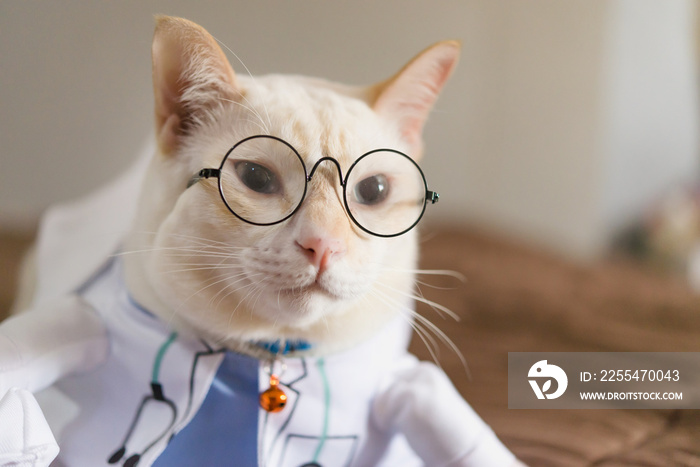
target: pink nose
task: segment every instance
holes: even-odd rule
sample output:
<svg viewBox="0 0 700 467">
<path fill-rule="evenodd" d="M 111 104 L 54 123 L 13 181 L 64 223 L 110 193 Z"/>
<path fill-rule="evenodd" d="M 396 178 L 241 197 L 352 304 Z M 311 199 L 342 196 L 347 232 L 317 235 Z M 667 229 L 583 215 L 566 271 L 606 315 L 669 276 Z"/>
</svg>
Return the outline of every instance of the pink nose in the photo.
<svg viewBox="0 0 700 467">
<path fill-rule="evenodd" d="M 315 236 L 311 236 L 300 239 L 297 243 L 303 251 L 312 265 L 317 269 L 319 273 L 323 272 L 332 262 L 342 256 L 344 252 L 344 246 L 342 241 L 334 238 Z"/>
</svg>

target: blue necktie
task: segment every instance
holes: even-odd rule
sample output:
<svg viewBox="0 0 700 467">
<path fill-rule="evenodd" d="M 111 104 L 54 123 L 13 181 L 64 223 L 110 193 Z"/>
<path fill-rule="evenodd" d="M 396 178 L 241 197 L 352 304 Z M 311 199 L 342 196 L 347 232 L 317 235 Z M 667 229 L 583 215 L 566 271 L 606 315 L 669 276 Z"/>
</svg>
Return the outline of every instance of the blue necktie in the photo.
<svg viewBox="0 0 700 467">
<path fill-rule="evenodd" d="M 152 466 L 157 467 L 197 467 L 201 466 L 216 467 L 254 467 L 258 466 L 257 455 L 257 443 L 259 403 L 259 383 L 258 378 L 259 362 L 255 359 L 227 351 L 202 405 L 190 423 L 172 438 L 169 444 Z"/>
</svg>

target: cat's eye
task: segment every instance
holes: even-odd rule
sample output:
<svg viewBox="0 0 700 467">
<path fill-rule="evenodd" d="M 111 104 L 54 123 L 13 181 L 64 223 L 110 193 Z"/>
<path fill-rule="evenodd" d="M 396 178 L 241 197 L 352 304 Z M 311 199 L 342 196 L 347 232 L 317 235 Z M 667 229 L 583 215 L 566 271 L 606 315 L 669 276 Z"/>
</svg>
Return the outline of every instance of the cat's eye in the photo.
<svg viewBox="0 0 700 467">
<path fill-rule="evenodd" d="M 202 179 L 217 178 L 219 193 L 224 203 L 232 214 L 247 223 L 260 226 L 268 226 L 278 224 L 290 218 L 299 210 L 307 194 L 307 190 L 319 167 L 324 164 L 332 164 L 337 170 L 342 191 L 342 202 L 349 218 L 359 229 L 369 234 L 381 237 L 394 237 L 410 231 L 420 220 L 428 203 L 435 203 L 438 199 L 437 193 L 428 190 L 424 175 L 417 163 L 407 155 L 394 149 L 375 149 L 361 155 L 343 172 L 344 168 L 339 160 L 325 154 L 307 155 L 314 163 L 308 169 L 300 153 L 289 143 L 279 137 L 266 135 L 255 135 L 243 139 L 228 150 L 218 168 L 204 168 L 192 177 L 188 187 Z M 324 177 L 332 172 L 324 171 Z"/>
<path fill-rule="evenodd" d="M 281 185 L 277 177 L 274 172 L 263 165 L 248 161 L 236 161 L 234 164 L 235 171 L 238 177 L 246 187 L 258 193 L 265 194 L 275 194 L 281 192 Z"/>
<path fill-rule="evenodd" d="M 386 176 L 382 174 L 378 174 L 373 176 L 365 178 L 355 185 L 354 190 L 353 190 L 355 199 L 360 203 L 366 205 L 376 205 L 386 200 L 389 194 L 389 183 Z"/>
</svg>

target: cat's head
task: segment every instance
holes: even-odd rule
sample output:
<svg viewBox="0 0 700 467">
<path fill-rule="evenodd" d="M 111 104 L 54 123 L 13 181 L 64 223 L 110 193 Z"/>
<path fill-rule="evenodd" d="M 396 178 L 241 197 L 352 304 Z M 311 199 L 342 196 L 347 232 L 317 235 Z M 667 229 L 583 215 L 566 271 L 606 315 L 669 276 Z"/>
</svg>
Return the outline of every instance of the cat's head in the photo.
<svg viewBox="0 0 700 467">
<path fill-rule="evenodd" d="M 417 163 L 423 155 L 421 131 L 431 107 L 456 64 L 460 46 L 454 42 L 441 42 L 421 53 L 391 79 L 369 87 L 352 87 L 304 77 L 273 75 L 255 78 L 235 73 L 214 39 L 201 27 L 181 18 L 159 17 L 153 44 L 153 73 L 158 150 L 147 173 L 134 230 L 126 249 L 142 253 L 126 256 L 127 284 L 135 298 L 164 320 L 235 346 L 237 342 L 286 338 L 307 339 L 326 351 L 346 347 L 369 335 L 409 305 L 417 256 L 416 229 L 394 237 L 379 237 L 362 230 L 348 214 L 340 179 L 360 156 L 377 148 L 390 148 L 410 155 Z M 252 155 L 252 162 L 240 163 L 234 155 L 222 168 L 221 176 L 235 181 L 247 198 L 233 208 L 240 217 L 266 224 L 278 219 L 270 200 L 277 197 L 291 206 L 295 201 L 285 199 L 288 180 L 275 180 L 302 166 L 313 172 L 302 204 L 287 220 L 271 225 L 256 225 L 236 217 L 222 199 L 217 178 L 202 179 L 188 187 L 189 180 L 203 168 L 219 168 L 226 153 L 238 142 L 253 135 L 275 136 L 293 147 L 301 160 L 273 167 Z M 273 146 L 262 152 L 279 152 L 283 143 L 268 138 L 257 141 Z M 347 187 L 348 197 L 360 196 L 354 186 Z M 377 219 L 376 223 L 390 223 L 391 219 Z M 305 182 L 296 178 L 297 190 Z"/>
</svg>

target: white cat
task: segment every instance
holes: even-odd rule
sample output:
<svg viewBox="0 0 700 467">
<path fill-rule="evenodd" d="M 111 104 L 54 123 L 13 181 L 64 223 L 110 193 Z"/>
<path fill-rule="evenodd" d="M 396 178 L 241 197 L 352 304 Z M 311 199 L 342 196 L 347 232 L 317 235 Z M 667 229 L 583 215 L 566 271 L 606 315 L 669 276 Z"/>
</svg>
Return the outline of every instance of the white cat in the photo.
<svg viewBox="0 0 700 467">
<path fill-rule="evenodd" d="M 58 463 L 68 466 L 124 465 L 401 466 L 509 465 L 517 461 L 459 396 L 441 371 L 406 354 L 417 253 L 416 225 L 428 204 L 436 200 L 417 164 L 423 155 L 422 128 L 434 101 L 457 63 L 459 44 L 443 41 L 424 51 L 388 81 L 362 89 L 299 76 L 247 77 L 234 72 L 215 40 L 202 28 L 181 18 L 159 17 L 152 46 L 157 148 L 146 169 L 138 170 L 92 200 L 47 216 L 37 249 L 40 280 L 36 307 L 3 323 L 0 332 L 0 409 L 12 406 L 35 424 L 37 437 L 13 438 L 19 449 L 0 458 L 29 459 L 25 465 L 46 465 L 56 453 L 42 416 L 26 389 L 36 391 L 51 386 L 37 397 L 61 449 Z M 129 235 L 110 237 L 121 242 L 121 252 L 108 262 L 72 222 L 86 224 L 125 222 L 136 179 L 143 179 Z M 86 251 L 68 247 L 79 238 Z"/>
</svg>

